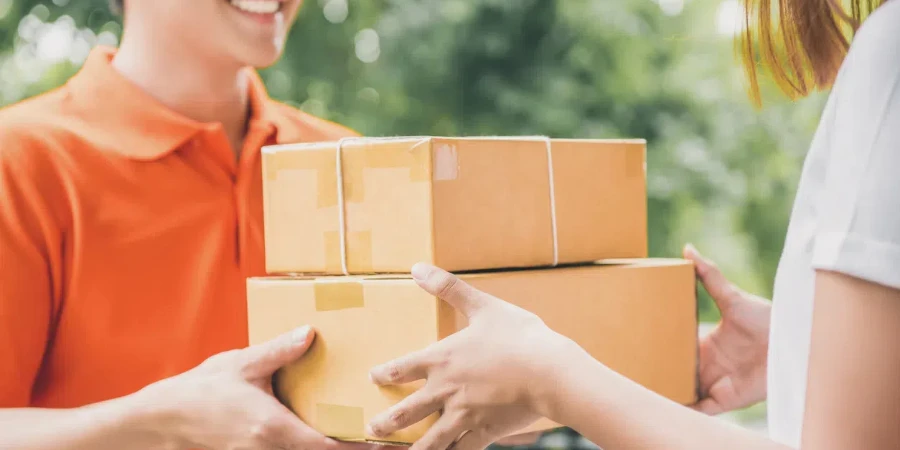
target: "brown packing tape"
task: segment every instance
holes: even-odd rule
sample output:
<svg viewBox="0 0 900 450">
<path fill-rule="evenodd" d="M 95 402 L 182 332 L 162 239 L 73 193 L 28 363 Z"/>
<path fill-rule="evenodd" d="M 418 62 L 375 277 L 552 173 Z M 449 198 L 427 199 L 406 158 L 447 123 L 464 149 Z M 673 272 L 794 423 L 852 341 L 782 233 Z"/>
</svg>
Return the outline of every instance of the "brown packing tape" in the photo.
<svg viewBox="0 0 900 450">
<path fill-rule="evenodd" d="M 345 201 L 357 203 L 365 200 L 364 178 L 367 171 L 381 169 L 409 168 L 409 182 L 424 182 L 429 180 L 431 175 L 431 142 L 420 142 L 403 142 L 404 147 L 373 149 L 373 145 L 386 145 L 382 143 L 377 144 L 364 142 L 360 145 L 345 144 L 343 158 Z"/>
<path fill-rule="evenodd" d="M 365 201 L 365 172 L 380 169 L 409 168 L 409 182 L 430 182 L 432 170 L 431 159 L 431 138 L 424 138 L 418 141 L 393 142 L 389 141 L 375 142 L 356 141 L 346 142 L 342 148 L 342 159 L 344 199 L 344 213 L 348 214 L 346 203 L 361 203 Z M 371 231 L 346 231 L 345 249 L 348 272 L 359 273 L 373 272 Z M 326 271 L 333 273 L 342 271 L 341 260 L 340 231 L 327 231 L 324 236 L 326 256 Z M 331 164 L 331 187 L 318 183 L 319 203 L 322 207 L 322 198 L 331 195 L 322 190 L 333 192 L 335 200 L 333 204 L 337 204 L 337 178 L 335 164 Z M 375 145 L 382 146 L 391 145 L 395 146 L 375 149 Z M 320 169 L 320 180 L 325 179 Z M 345 216 L 345 228 L 349 221 Z M 336 143 L 333 151 L 337 151 Z M 332 151 L 331 158 L 335 156 Z"/>
<path fill-rule="evenodd" d="M 347 233 L 347 248 L 353 250 L 347 254 L 347 263 L 349 271 L 363 273 L 369 273 L 374 272 L 372 258 L 372 242 L 371 231 L 355 231 Z"/>
<path fill-rule="evenodd" d="M 365 429 L 364 410 L 360 407 L 355 407 L 320 403 L 316 405 L 316 420 L 320 432 L 324 435 L 343 440 L 356 441 L 365 441 Z"/>
<path fill-rule="evenodd" d="M 352 308 L 359 308 L 364 307 L 364 303 L 363 285 L 359 280 L 352 281 L 331 281 L 327 282 L 319 281 L 315 282 L 314 289 L 316 311 L 331 311 Z"/>
<path fill-rule="evenodd" d="M 266 166 L 266 177 L 268 181 L 275 181 L 282 171 L 302 169 L 311 169 L 316 170 L 317 182 L 317 207 L 324 208 L 337 205 L 338 199 L 336 187 L 337 180 L 336 163 L 333 153 L 311 150 L 298 151 L 279 151 L 265 154 Z"/>
<path fill-rule="evenodd" d="M 364 200 L 364 191 L 362 183 L 363 172 L 368 169 L 391 168 L 410 168 L 410 181 L 415 182 L 429 181 L 431 174 L 431 144 L 423 141 L 402 142 L 405 147 L 386 151 L 372 149 L 372 145 L 384 145 L 384 141 L 377 144 L 360 141 L 345 142 L 342 148 L 343 154 L 345 202 L 358 202 Z M 281 170 L 312 169 L 317 170 L 318 206 L 322 208 L 337 205 L 337 177 L 336 159 L 337 143 L 333 143 L 330 151 L 321 151 L 324 147 L 312 147 L 307 150 L 283 150 L 266 154 L 266 177 L 268 181 L 276 180 Z M 355 155 L 362 155 L 361 159 Z"/>
<path fill-rule="evenodd" d="M 371 231 L 353 231 L 347 233 L 346 239 L 347 253 L 347 264 L 350 272 L 367 273 L 373 273 L 372 252 L 372 244 Z M 328 272 L 335 273 L 341 271 L 340 240 L 340 235 L 338 231 L 324 231 L 326 269 Z"/>
</svg>

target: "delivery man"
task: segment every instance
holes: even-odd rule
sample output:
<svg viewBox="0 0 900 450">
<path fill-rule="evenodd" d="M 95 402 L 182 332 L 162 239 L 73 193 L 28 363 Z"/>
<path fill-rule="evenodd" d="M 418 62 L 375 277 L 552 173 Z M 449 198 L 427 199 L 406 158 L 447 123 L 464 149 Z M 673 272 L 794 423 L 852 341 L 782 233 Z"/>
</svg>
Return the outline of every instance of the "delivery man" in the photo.
<svg viewBox="0 0 900 450">
<path fill-rule="evenodd" d="M 339 139 L 353 132 L 269 99 L 252 67 L 268 66 L 277 60 L 302 0 L 124 0 L 124 35 L 119 49 L 95 49 L 79 73 L 60 89 L 0 110 L 0 448 L 31 449 L 261 448 L 335 450 L 351 446 L 330 440 L 310 429 L 271 396 L 270 374 L 301 355 L 310 342 L 308 330 L 300 330 L 265 344 L 247 348 L 245 278 L 264 274 L 260 149 L 264 144 Z"/>
</svg>

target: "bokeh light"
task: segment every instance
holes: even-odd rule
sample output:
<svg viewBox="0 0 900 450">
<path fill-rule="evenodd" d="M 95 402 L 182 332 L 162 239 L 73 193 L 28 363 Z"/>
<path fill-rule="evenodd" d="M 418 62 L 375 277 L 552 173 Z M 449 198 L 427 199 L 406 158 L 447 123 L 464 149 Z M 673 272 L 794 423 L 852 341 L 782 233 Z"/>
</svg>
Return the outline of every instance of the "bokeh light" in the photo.
<svg viewBox="0 0 900 450">
<path fill-rule="evenodd" d="M 374 29 L 368 28 L 360 31 L 356 34 L 355 41 L 355 53 L 358 59 L 365 63 L 371 63 L 377 61 L 380 55 L 380 41 L 378 33 Z"/>
</svg>

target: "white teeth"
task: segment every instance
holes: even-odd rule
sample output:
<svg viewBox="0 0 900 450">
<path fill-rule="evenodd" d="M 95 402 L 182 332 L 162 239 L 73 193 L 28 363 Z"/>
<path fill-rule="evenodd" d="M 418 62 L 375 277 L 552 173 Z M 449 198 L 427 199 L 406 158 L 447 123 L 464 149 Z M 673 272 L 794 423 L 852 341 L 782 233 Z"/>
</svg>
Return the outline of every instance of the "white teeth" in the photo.
<svg viewBox="0 0 900 450">
<path fill-rule="evenodd" d="M 243 11 L 258 14 L 271 14 L 277 12 L 280 7 L 280 0 L 230 0 L 230 4 Z"/>
</svg>

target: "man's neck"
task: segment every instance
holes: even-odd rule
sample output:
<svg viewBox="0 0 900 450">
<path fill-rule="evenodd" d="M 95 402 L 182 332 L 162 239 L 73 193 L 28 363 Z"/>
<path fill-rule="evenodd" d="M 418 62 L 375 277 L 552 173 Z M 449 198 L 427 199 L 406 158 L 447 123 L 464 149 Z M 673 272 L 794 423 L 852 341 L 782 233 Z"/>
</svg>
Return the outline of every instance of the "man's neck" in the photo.
<svg viewBox="0 0 900 450">
<path fill-rule="evenodd" d="M 136 33 L 131 35 L 126 33 L 112 63 L 120 73 L 173 111 L 202 123 L 221 123 L 237 155 L 240 150 L 246 129 L 249 114 L 248 81 L 242 67 L 236 65 L 216 64 L 208 59 L 194 57 L 177 49 L 173 50 L 155 40 L 153 36 L 140 36 L 140 30 L 130 30 Z"/>
</svg>

